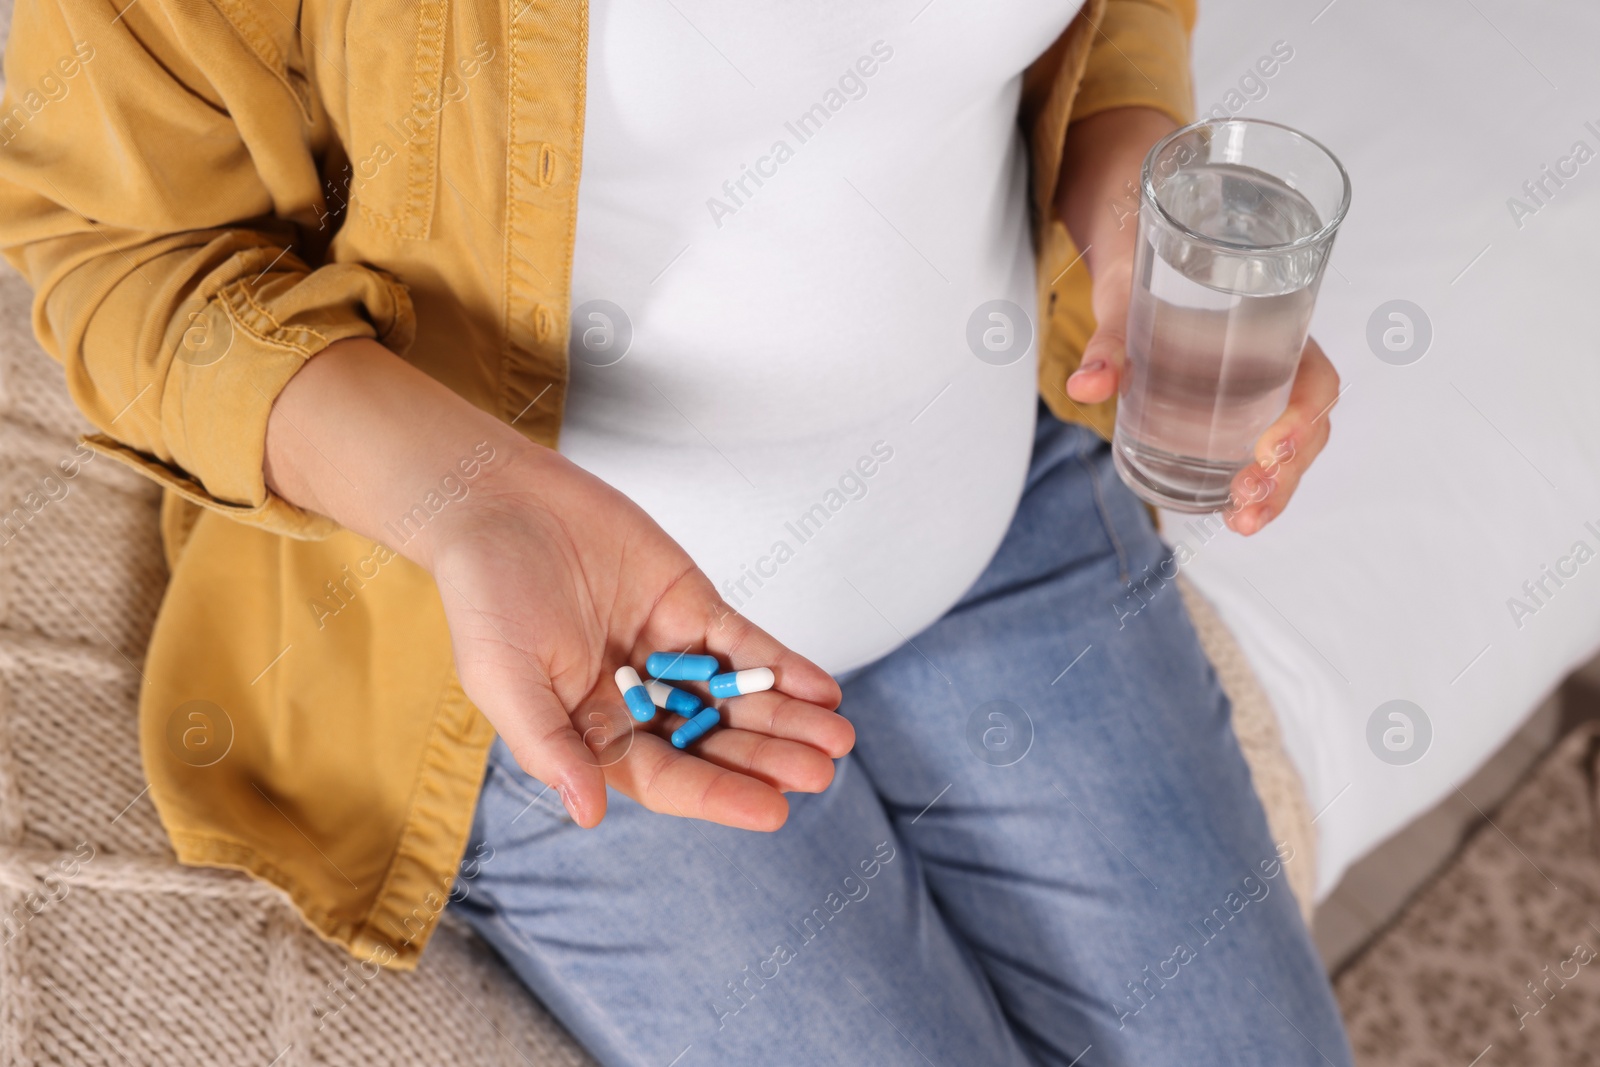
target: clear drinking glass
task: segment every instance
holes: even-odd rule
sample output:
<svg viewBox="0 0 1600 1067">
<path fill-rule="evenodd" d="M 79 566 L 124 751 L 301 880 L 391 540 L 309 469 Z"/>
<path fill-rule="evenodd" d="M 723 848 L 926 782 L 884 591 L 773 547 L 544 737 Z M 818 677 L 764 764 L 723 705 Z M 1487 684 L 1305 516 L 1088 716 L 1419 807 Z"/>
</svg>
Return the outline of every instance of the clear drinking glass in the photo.
<svg viewBox="0 0 1600 1067">
<path fill-rule="evenodd" d="M 1258 119 L 1205 120 L 1174 132 L 1151 148 L 1142 167 L 1138 241 L 1127 327 L 1127 359 L 1121 381 L 1112 448 L 1121 478 L 1145 501 L 1178 511 L 1203 514 L 1227 506 L 1232 477 L 1251 461 L 1256 439 L 1283 411 L 1304 344 L 1324 266 L 1350 201 L 1350 180 L 1338 160 L 1318 142 L 1286 126 Z"/>
</svg>

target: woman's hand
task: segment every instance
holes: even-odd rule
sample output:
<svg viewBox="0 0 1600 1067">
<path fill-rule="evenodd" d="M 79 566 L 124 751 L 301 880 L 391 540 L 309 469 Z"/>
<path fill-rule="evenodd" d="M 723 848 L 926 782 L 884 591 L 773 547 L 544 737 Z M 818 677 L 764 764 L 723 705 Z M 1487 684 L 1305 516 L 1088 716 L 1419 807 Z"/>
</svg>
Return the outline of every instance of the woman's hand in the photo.
<svg viewBox="0 0 1600 1067">
<path fill-rule="evenodd" d="M 1093 279 L 1092 307 L 1097 325 L 1085 348 L 1080 366 L 1064 384 L 1068 397 L 1079 403 L 1098 403 L 1116 396 L 1126 355 L 1126 326 L 1137 237 L 1140 168 L 1150 146 L 1178 126 L 1162 112 L 1143 108 L 1121 108 L 1098 113 L 1069 127 L 1056 208 L 1080 250 Z M 1329 433 L 1328 413 L 1339 396 L 1339 376 L 1315 340 L 1307 341 L 1284 413 L 1257 440 L 1253 461 L 1236 475 L 1232 484 L 1232 505 L 1223 512 L 1229 527 L 1244 535 L 1253 534 L 1283 511 L 1308 466 L 1325 446 Z"/>
<path fill-rule="evenodd" d="M 553 788 L 579 825 L 594 826 L 603 818 L 608 784 L 651 809 L 750 829 L 774 830 L 786 820 L 785 791 L 819 792 L 833 780 L 833 761 L 853 747 L 854 728 L 834 711 L 841 693 L 831 677 L 730 610 L 680 547 L 630 500 L 550 450 L 537 445 L 369 339 L 332 344 L 295 374 L 276 401 L 269 421 L 264 473 L 274 492 L 366 536 L 383 541 L 385 520 L 404 513 L 462 459 L 494 449 L 467 496 L 450 504 L 416 536 L 395 548 L 433 575 L 439 587 L 463 689 L 506 741 L 521 767 Z M 775 689 L 725 702 L 724 724 L 686 751 L 676 750 L 663 735 L 683 721 L 659 709 L 652 723 L 636 727 L 611 677 L 624 662 L 637 668 L 654 650 L 705 650 L 735 668 L 772 666 L 778 679 Z"/>
<path fill-rule="evenodd" d="M 833 780 L 833 762 L 853 745 L 853 728 L 834 709 L 841 694 L 833 678 L 730 610 L 686 553 L 628 498 L 551 451 L 528 444 L 480 480 L 438 537 L 431 558 L 453 639 L 459 677 L 467 694 L 492 722 L 524 770 L 555 788 L 576 821 L 588 827 L 601 820 L 607 783 L 652 810 L 757 830 L 776 830 L 787 816 L 783 791 L 820 792 Z M 624 708 L 612 674 L 624 663 L 641 669 L 646 655 L 655 650 L 707 652 L 736 667 L 771 666 L 778 688 L 724 702 L 723 724 L 686 752 L 674 748 L 664 736 L 685 721 L 660 709 L 652 723 L 638 726 Z"/>
</svg>

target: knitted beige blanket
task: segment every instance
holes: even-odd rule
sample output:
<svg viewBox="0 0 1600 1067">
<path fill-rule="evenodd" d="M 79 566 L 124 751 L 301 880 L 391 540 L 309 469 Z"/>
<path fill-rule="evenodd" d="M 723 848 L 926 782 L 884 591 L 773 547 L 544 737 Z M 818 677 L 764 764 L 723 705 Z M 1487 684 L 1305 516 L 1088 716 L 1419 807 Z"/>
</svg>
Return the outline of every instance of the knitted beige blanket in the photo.
<svg viewBox="0 0 1600 1067">
<path fill-rule="evenodd" d="M 148 796 L 137 750 L 136 707 L 143 653 L 166 579 L 157 530 L 158 490 L 131 472 L 75 448 L 75 435 L 85 428 L 66 394 L 62 370 L 38 349 L 29 327 L 29 289 L 15 274 L 0 266 L 0 927 L 0 1064 L 157 1065 L 465 1064 L 540 1067 L 591 1062 L 474 935 L 447 919 L 414 974 L 371 973 L 314 937 L 276 891 L 239 874 L 176 865 Z M 1315 879 L 1312 828 L 1300 780 L 1283 754 L 1275 719 L 1232 639 L 1202 600 L 1185 590 L 1202 639 L 1234 703 L 1234 721 L 1277 840 L 1290 842 L 1296 857 L 1284 869 L 1304 907 Z"/>
</svg>

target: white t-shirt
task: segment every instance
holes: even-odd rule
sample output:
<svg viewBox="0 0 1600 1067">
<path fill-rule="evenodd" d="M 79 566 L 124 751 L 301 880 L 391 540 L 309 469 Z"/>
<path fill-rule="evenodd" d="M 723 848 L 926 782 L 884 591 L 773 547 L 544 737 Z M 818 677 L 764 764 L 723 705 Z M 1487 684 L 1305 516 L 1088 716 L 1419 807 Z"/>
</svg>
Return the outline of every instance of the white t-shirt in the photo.
<svg viewBox="0 0 1600 1067">
<path fill-rule="evenodd" d="M 875 659 L 939 618 L 980 574 L 1004 535 L 1022 490 L 1035 418 L 1037 317 L 1023 145 L 1016 122 L 1022 71 L 1066 28 L 1079 0 L 932 0 L 926 6 L 834 0 L 790 6 L 715 0 L 591 0 L 586 127 L 574 264 L 572 374 L 560 450 L 638 502 L 689 552 L 731 605 L 793 648 L 836 673 Z"/>
</svg>

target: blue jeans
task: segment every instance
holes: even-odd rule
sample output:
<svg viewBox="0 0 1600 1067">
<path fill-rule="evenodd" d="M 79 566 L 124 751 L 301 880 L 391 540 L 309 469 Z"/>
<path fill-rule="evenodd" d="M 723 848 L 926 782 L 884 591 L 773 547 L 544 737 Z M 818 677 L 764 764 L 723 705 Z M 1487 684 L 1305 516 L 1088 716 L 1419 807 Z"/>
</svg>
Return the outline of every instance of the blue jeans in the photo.
<svg viewBox="0 0 1600 1067">
<path fill-rule="evenodd" d="M 1296 859 L 1275 847 L 1230 724 L 1229 707 L 1174 588 L 1149 585 L 1146 605 L 1131 613 L 1127 580 L 1151 574 L 1165 552 L 1142 505 L 1117 481 L 1108 448 L 1090 432 L 1041 413 L 1024 497 L 996 557 L 958 605 L 903 647 L 843 679 L 843 711 L 857 727 L 859 741 L 824 794 L 793 796 L 788 824 L 770 836 L 653 814 L 615 793 L 602 826 L 583 832 L 496 744 L 454 905 L 605 1067 L 752 1065 L 911 1067 L 1233 1065 L 1346 1067 L 1352 1059 L 1330 989 L 1283 872 Z"/>
</svg>

